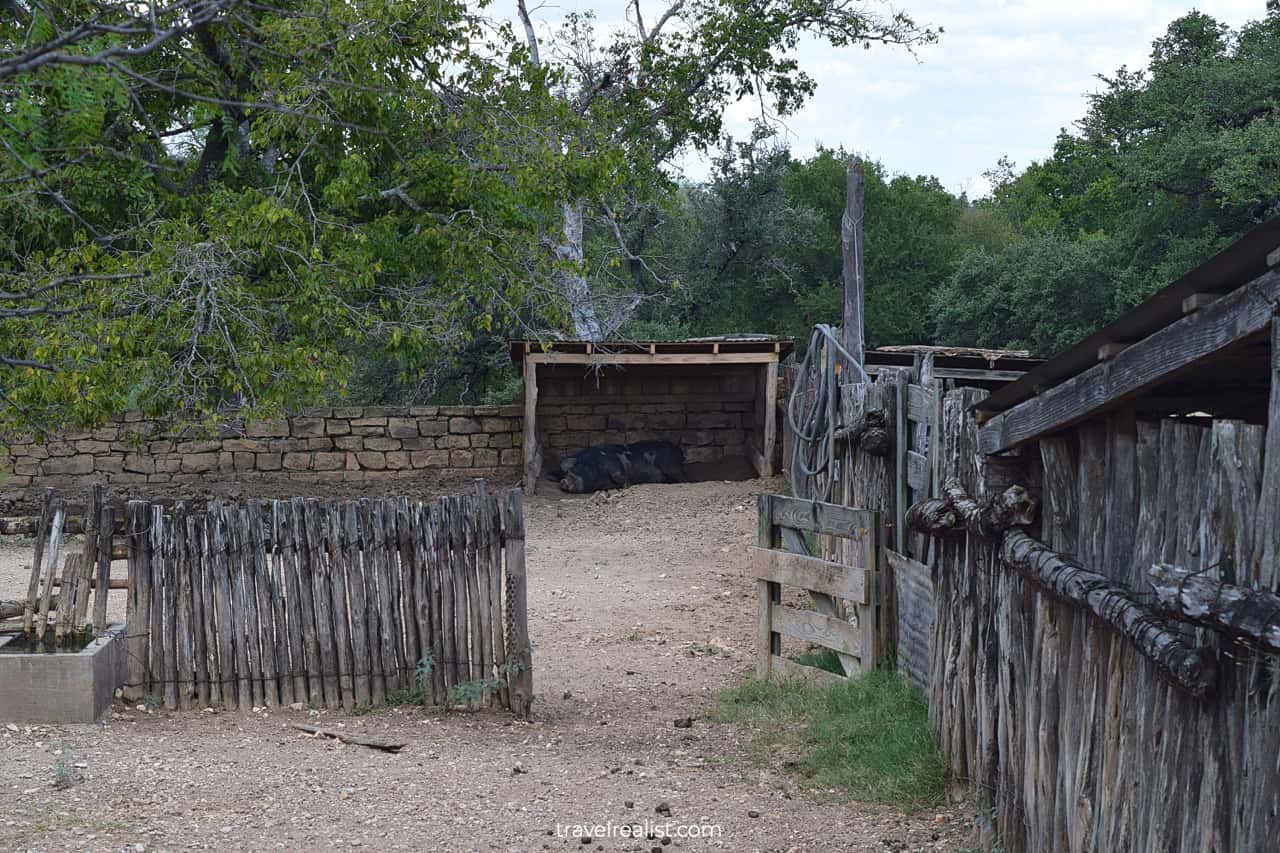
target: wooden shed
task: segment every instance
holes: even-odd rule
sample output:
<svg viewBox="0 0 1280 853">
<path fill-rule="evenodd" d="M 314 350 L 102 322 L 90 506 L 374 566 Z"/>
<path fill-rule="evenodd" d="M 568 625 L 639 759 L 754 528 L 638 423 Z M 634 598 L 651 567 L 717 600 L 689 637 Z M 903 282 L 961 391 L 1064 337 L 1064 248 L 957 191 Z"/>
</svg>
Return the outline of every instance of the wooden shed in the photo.
<svg viewBox="0 0 1280 853">
<path fill-rule="evenodd" d="M 693 467 L 745 459 L 759 476 L 772 476 L 778 466 L 778 364 L 795 349 L 792 339 L 753 335 L 666 341 L 512 341 L 510 357 L 522 370 L 525 391 L 523 433 L 524 483 L 531 492 L 546 469 L 558 464 L 560 457 L 588 446 L 656 439 L 669 440 L 680 446 Z"/>
</svg>

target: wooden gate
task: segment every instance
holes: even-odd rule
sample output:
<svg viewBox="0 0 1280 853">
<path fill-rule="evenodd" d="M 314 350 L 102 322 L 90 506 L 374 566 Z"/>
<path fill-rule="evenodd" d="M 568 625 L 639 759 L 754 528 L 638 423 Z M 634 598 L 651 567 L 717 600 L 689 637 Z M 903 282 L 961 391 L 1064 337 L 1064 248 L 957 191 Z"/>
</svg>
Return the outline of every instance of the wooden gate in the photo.
<svg viewBox="0 0 1280 853">
<path fill-rule="evenodd" d="M 781 640 L 782 634 L 833 650 L 847 676 L 872 670 L 883 660 L 885 645 L 884 593 L 885 529 L 879 512 L 769 494 L 759 496 L 759 539 L 752 558 L 758 598 L 758 675 L 763 678 L 771 674 L 798 675 L 826 674 L 821 670 L 799 664 L 782 655 Z M 819 537 L 850 540 L 854 566 L 846 565 L 812 556 L 820 542 Z M 781 603 L 783 584 L 806 589 L 814 609 L 810 610 Z M 846 613 L 856 617 L 854 623 L 847 620 Z"/>
</svg>

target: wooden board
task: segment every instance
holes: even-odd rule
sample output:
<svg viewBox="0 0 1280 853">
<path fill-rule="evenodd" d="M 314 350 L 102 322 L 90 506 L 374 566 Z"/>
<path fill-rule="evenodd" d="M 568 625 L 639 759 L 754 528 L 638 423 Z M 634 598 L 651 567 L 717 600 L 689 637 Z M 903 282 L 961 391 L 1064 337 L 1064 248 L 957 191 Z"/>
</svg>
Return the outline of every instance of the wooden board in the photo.
<svg viewBox="0 0 1280 853">
<path fill-rule="evenodd" d="M 907 418 L 914 422 L 927 424 L 931 422 L 933 408 L 935 404 L 932 393 L 919 385 L 909 384 L 907 388 Z"/>
<path fill-rule="evenodd" d="M 897 633 L 896 656 L 898 670 L 923 689 L 928 690 L 931 676 L 932 642 L 934 615 L 933 589 L 930 567 L 890 549 L 885 550 L 886 561 L 891 568 L 897 597 Z"/>
<path fill-rule="evenodd" d="M 922 494 L 929 492 L 931 480 L 931 473 L 929 460 L 926 456 L 911 450 L 906 450 L 905 457 L 907 483 L 911 488 Z"/>
<path fill-rule="evenodd" d="M 771 581 L 831 595 L 859 604 L 868 604 L 868 571 L 864 568 L 855 568 L 809 556 L 756 547 L 752 549 L 753 574 L 756 579 Z"/>
<path fill-rule="evenodd" d="M 779 359 L 779 353 L 660 353 L 654 354 L 632 353 L 558 353 L 533 353 L 525 357 L 525 364 L 622 365 L 715 365 L 776 363 Z"/>
<path fill-rule="evenodd" d="M 861 657 L 861 643 L 857 627 L 847 622 L 810 610 L 803 610 L 783 605 L 775 605 L 772 609 L 772 629 L 776 632 L 848 655 Z"/>
<path fill-rule="evenodd" d="M 827 535 L 833 535 L 861 539 L 878 524 L 878 513 L 833 504 L 771 495 L 773 523 L 778 526 Z"/>
</svg>

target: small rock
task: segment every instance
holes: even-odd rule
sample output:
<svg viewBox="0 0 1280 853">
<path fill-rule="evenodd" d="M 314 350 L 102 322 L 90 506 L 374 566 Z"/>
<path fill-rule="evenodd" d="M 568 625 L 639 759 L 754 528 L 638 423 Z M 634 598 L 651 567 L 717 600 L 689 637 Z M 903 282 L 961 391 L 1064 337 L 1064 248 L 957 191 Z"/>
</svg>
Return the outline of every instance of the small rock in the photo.
<svg viewBox="0 0 1280 853">
<path fill-rule="evenodd" d="M 693 723 L 693 718 L 689 717 L 685 717 L 681 718 L 674 719 L 674 727 L 676 728 L 687 729 L 692 727 Z"/>
<path fill-rule="evenodd" d="M 664 801 L 658 804 L 655 808 L 656 813 L 669 817 L 672 812 L 670 805 Z"/>
<path fill-rule="evenodd" d="M 624 807 L 629 809 L 634 808 L 634 801 L 628 800 L 624 802 Z"/>
<path fill-rule="evenodd" d="M 748 810 L 747 814 L 749 818 L 759 818 L 761 813 L 757 810 Z"/>
<path fill-rule="evenodd" d="M 947 821 L 946 815 L 942 814 L 936 814 L 934 819 L 936 823 L 941 823 Z"/>
<path fill-rule="evenodd" d="M 589 836 L 583 836 L 580 840 L 582 845 L 588 845 L 592 843 L 593 839 Z"/>
<path fill-rule="evenodd" d="M 301 702 L 294 702 L 289 705 L 289 709 L 296 711 L 302 711 L 306 709 L 305 703 Z"/>
<path fill-rule="evenodd" d="M 5 725 L 7 730 L 13 732 L 18 732 L 19 730 L 18 726 L 13 723 L 9 723 Z"/>
<path fill-rule="evenodd" d="M 512 775 L 517 775 L 524 774 L 528 772 L 523 766 L 522 762 L 516 761 L 512 768 Z"/>
</svg>

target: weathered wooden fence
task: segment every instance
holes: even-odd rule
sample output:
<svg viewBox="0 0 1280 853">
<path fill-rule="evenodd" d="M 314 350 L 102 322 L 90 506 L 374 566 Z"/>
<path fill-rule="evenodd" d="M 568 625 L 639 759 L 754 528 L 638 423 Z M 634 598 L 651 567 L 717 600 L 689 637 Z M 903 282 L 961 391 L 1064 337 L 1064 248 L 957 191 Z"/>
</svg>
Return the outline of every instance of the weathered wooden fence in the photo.
<svg viewBox="0 0 1280 853">
<path fill-rule="evenodd" d="M 69 518 L 64 500 L 52 489 L 45 489 L 39 518 L 7 519 L 0 526 L 0 533 L 34 535 L 35 545 L 28 589 L 22 608 L 22 629 L 42 640 L 48 629 L 50 614 L 54 615 L 54 636 L 59 640 L 91 623 L 96 634 L 101 635 L 107 628 L 107 597 L 112 586 L 113 533 L 117 526 L 116 510 L 104 501 L 103 487 L 99 484 L 92 487 L 83 517 Z M 72 533 L 84 533 L 83 546 L 78 550 L 71 549 L 63 556 L 67 536 Z M 88 613 L 92 590 L 93 613 Z M 62 568 L 58 569 L 59 557 L 63 557 Z"/>
<path fill-rule="evenodd" d="M 218 706 L 245 709 L 298 702 L 346 710 L 383 701 L 397 692 L 437 704 L 496 703 L 526 715 L 532 696 L 531 661 L 525 614 L 524 527 L 521 494 L 489 495 L 480 486 L 475 495 L 448 497 L 429 503 L 407 499 L 251 501 L 242 505 L 214 502 L 201 512 L 131 501 L 126 510 L 130 584 L 127 629 L 129 651 L 128 696 L 157 695 L 167 707 Z"/>
<path fill-rule="evenodd" d="M 783 634 L 836 652 L 847 675 L 871 670 L 881 661 L 884 645 L 880 585 L 884 564 L 884 529 L 878 512 L 766 494 L 758 498 L 759 524 L 758 546 L 752 554 L 758 593 L 758 675 L 763 678 L 775 672 L 785 675 L 808 675 L 813 670 L 782 656 L 781 638 Z M 853 554 L 849 563 L 838 563 L 810 556 L 804 534 L 846 541 Z M 815 609 L 809 610 L 783 605 L 781 593 L 783 584 L 806 590 Z M 853 622 L 848 621 L 846 608 L 852 608 Z"/>
<path fill-rule="evenodd" d="M 1280 444 L 1265 452 L 1265 428 L 1236 421 L 1142 420 L 1123 412 L 1042 441 L 1011 458 L 986 457 L 978 451 L 977 430 L 969 410 L 983 394 L 964 388 L 945 395 L 941 476 L 979 499 L 1004 486 L 1015 473 L 1042 488 L 1041 522 L 1029 531 L 1068 560 L 1062 567 L 1020 564 L 1008 536 L 1001 542 L 970 533 L 939 539 L 934 576 L 936 607 L 931 716 L 956 777 L 972 782 L 994 806 L 1004 851 L 1193 850 L 1246 851 L 1273 849 L 1280 824 L 1280 659 L 1258 647 L 1192 626 L 1157 606 L 1149 583 L 1157 563 L 1257 590 L 1261 600 L 1278 585 L 1276 495 L 1280 483 Z M 1155 634 L 1181 655 L 1175 672 L 1141 640 Z M 1073 588 L 1045 583 L 1048 571 L 1088 576 Z"/>
</svg>

